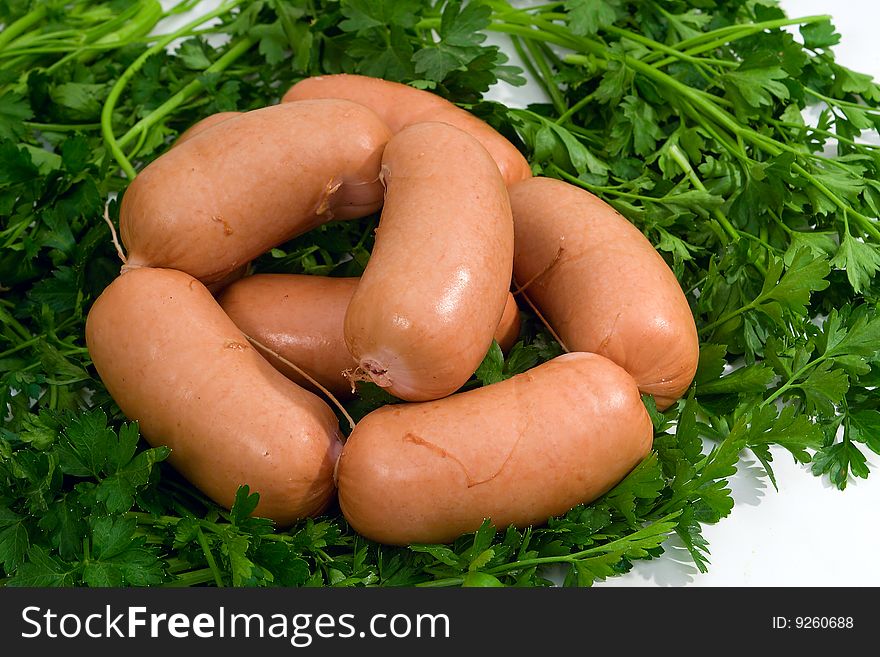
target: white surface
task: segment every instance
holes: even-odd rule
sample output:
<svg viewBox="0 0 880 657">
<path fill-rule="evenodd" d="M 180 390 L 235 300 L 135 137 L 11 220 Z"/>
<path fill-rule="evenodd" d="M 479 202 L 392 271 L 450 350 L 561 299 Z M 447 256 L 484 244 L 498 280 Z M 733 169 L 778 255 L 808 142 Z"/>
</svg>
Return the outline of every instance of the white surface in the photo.
<svg viewBox="0 0 880 657">
<path fill-rule="evenodd" d="M 699 573 L 678 539 L 665 543 L 666 552 L 660 559 L 638 562 L 630 573 L 596 585 L 606 586 L 880 586 L 880 559 L 876 559 L 880 536 L 880 457 L 864 449 L 873 470 L 868 480 L 852 480 L 845 491 L 839 491 L 824 479 L 816 478 L 782 449 L 774 451 L 774 468 L 780 492 L 776 491 L 754 459 L 743 461 L 731 482 L 735 506 L 730 516 L 715 525 L 705 525 L 704 534 L 709 543 L 711 565 L 707 574 Z M 842 40 L 834 50 L 839 63 L 880 79 L 880 45 L 877 41 L 876 27 L 880 22 L 879 0 L 842 0 L 833 4 L 823 0 L 783 0 L 780 4 L 791 17 L 830 13 Z M 491 97 L 516 106 L 542 99 L 541 93 L 530 85 L 521 90 L 502 85 L 492 91 Z"/>
</svg>

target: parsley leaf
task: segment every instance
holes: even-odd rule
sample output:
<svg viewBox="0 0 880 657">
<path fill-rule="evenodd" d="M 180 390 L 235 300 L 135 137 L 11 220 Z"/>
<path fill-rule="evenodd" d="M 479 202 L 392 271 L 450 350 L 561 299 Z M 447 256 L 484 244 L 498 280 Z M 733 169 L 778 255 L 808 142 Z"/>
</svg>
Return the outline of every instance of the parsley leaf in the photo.
<svg viewBox="0 0 880 657">
<path fill-rule="evenodd" d="M 568 11 L 570 28 L 575 34 L 582 35 L 594 34 L 602 28 L 610 26 L 617 18 L 621 9 L 620 3 L 615 0 L 609 2 L 601 0 L 567 0 L 564 5 Z"/>
<path fill-rule="evenodd" d="M 34 116 L 27 98 L 8 90 L 0 94 L 0 139 L 16 140 L 25 134 L 24 122 Z"/>
</svg>

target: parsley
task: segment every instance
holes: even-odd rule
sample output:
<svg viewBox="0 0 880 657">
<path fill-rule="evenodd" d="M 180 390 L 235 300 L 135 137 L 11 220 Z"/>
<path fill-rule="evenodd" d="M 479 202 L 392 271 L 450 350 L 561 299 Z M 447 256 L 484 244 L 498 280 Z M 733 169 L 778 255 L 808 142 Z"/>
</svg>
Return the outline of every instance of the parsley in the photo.
<svg viewBox="0 0 880 657">
<path fill-rule="evenodd" d="M 867 453 L 880 453 L 880 293 L 879 150 L 859 137 L 880 127 L 880 87 L 868 77 L 837 64 L 832 49 L 840 40 L 827 16 L 790 19 L 771 3 L 568 0 L 525 9 L 505 2 L 350 0 L 227 0 L 171 33 L 152 36 L 162 18 L 190 11 L 192 0 L 165 9 L 156 1 L 81 3 L 0 2 L 0 187 L 0 582 L 20 586 L 499 586 L 587 585 L 628 571 L 635 560 L 657 557 L 667 539 L 676 535 L 702 572 L 712 565 L 703 525 L 722 521 L 734 507 L 728 483 L 746 452 L 759 460 L 772 484 L 775 447 L 842 489 L 855 477 L 868 477 Z M 636 224 L 666 257 L 691 301 L 702 343 L 699 371 L 685 398 L 663 414 L 645 397 L 655 430 L 654 450 L 626 479 L 600 499 L 525 531 L 487 525 L 447 545 L 379 546 L 354 534 L 336 509 L 283 530 L 253 515 L 259 492 L 242 487 L 228 512 L 206 499 L 165 463 L 169 450 L 149 448 L 115 405 L 92 367 L 83 339 L 84 319 L 93 301 L 119 270 L 103 218 L 105 200 L 123 192 L 130 178 L 194 122 L 212 112 L 265 106 L 301 77 L 338 71 L 376 75 L 431 90 L 479 114 L 520 145 L 537 172 L 569 181 L 601 196 Z M 358 276 L 368 261 L 377 218 L 325 225 L 256 259 L 256 271 Z M 494 345 L 466 388 L 492 384 L 546 361 L 562 351 L 536 317 L 524 309 L 521 339 L 506 356 Z M 480 100 L 496 81 L 523 84 L 521 75 L 488 34 L 506 33 L 551 101 L 519 110 Z M 363 383 L 348 409 L 355 418 L 397 399 Z M 821 105 L 815 126 L 800 114 L 809 105 Z M 783 28 L 798 26 L 800 41 Z"/>
</svg>

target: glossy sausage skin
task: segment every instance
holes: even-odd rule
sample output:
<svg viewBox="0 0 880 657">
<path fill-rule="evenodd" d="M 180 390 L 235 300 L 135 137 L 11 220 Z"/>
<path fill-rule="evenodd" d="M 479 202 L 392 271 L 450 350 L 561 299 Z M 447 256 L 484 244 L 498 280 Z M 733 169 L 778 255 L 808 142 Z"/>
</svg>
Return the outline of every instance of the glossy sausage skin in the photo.
<svg viewBox="0 0 880 657">
<path fill-rule="evenodd" d="M 447 123 L 467 132 L 480 141 L 496 162 L 505 181 L 509 185 L 532 176 L 528 162 L 514 145 L 484 121 L 435 94 L 399 83 L 371 77 L 347 74 L 308 77 L 296 84 L 284 95 L 281 102 L 287 102 L 318 98 L 342 98 L 363 104 L 375 111 L 395 133 L 414 123 L 436 121 Z"/>
<path fill-rule="evenodd" d="M 178 146 L 218 124 L 230 119 L 241 115 L 241 112 L 231 111 L 214 113 L 206 117 L 197 122 L 178 136 L 173 146 Z"/>
<path fill-rule="evenodd" d="M 347 520 L 360 535 L 386 544 L 445 543 L 478 528 L 486 517 L 499 529 L 542 524 L 551 516 L 562 514 L 578 504 L 592 501 L 610 489 L 649 453 L 654 431 L 633 379 L 618 366 L 597 354 L 569 353 L 505 381 L 429 403 L 384 406 L 363 418 L 349 437 L 335 471 L 341 508 Z"/>
<path fill-rule="evenodd" d="M 686 391 L 695 373 L 699 355 L 699 344 L 694 319 L 684 294 L 673 272 L 642 233 L 611 207 L 585 190 L 555 179 L 537 177 L 511 187 L 510 197 L 515 219 L 516 243 L 513 272 L 518 286 L 528 285 L 524 293 L 532 300 L 569 350 L 596 352 L 614 361 L 636 378 L 642 393 L 653 395 L 659 408 L 667 408 Z"/>
<path fill-rule="evenodd" d="M 176 270 L 141 268 L 121 274 L 96 300 L 87 318 L 86 341 L 95 366 L 109 392 L 126 416 L 138 422 L 141 433 L 152 446 L 166 445 L 172 449 L 169 462 L 206 495 L 227 508 L 233 503 L 237 488 L 245 483 L 261 497 L 255 513 L 284 525 L 322 511 L 334 496 L 333 467 L 341 447 L 338 421 L 326 402 L 289 381 L 260 356 L 199 281 Z"/>
<path fill-rule="evenodd" d="M 346 348 L 343 331 L 345 313 L 360 279 L 288 274 L 256 274 L 233 283 L 218 298 L 221 307 L 244 333 L 288 361 L 303 369 L 321 385 L 340 398 L 351 397 L 351 383 L 342 373 L 356 369 L 357 364 Z M 515 299 L 509 294 L 502 319 L 496 330 L 495 337 L 504 352 L 518 339 L 520 321 Z M 297 371 L 270 353 L 261 351 L 269 362 L 291 380 L 309 389 L 314 389 L 311 383 Z"/>
<path fill-rule="evenodd" d="M 247 273 L 249 266 L 249 262 L 233 270 L 222 279 L 213 283 L 207 285 L 208 290 L 216 297 L 231 284 L 243 278 Z"/>
<path fill-rule="evenodd" d="M 503 352 L 506 353 L 511 349 L 518 340 L 521 327 L 521 322 L 519 308 L 513 294 L 509 294 L 501 319 L 496 329 L 494 338 L 498 343 Z"/>
<path fill-rule="evenodd" d="M 198 135 L 212 127 L 228 119 L 242 115 L 242 112 L 231 111 L 212 114 L 202 119 L 180 134 L 176 141 L 171 146 L 176 147 Z M 231 283 L 243 277 L 246 273 L 249 265 L 246 263 L 233 270 L 222 279 L 207 285 L 208 289 L 216 296 Z"/>
<path fill-rule="evenodd" d="M 144 266 L 183 270 L 207 284 L 216 282 L 269 248 L 333 219 L 348 219 L 367 215 L 380 209 L 384 191 L 379 177 L 382 151 L 391 133 L 371 110 L 345 100 L 319 100 L 261 108 L 221 122 L 166 152 L 138 174 L 123 196 L 120 211 L 121 236 L 129 257 L 123 270 Z"/>
<path fill-rule="evenodd" d="M 243 332 L 304 370 L 337 397 L 351 397 L 351 384 L 343 375 L 343 371 L 355 369 L 356 363 L 346 348 L 343 335 L 343 323 L 346 310 L 360 278 L 335 278 L 320 276 L 277 274 L 258 274 L 243 279 L 231 285 L 218 299 L 222 308 Z M 264 353 L 268 361 L 288 378 L 312 390 L 311 384 L 300 374 L 270 354 Z"/>
<path fill-rule="evenodd" d="M 507 191 L 496 166 L 484 148 L 469 134 L 443 123 L 421 123 L 406 128 L 390 140 L 383 156 L 383 176 L 386 186 L 386 197 L 372 254 L 346 314 L 344 328 L 346 344 L 364 376 L 405 401 L 424 401 L 449 395 L 467 381 L 486 354 L 502 316 L 508 294 L 513 253 L 513 227 Z"/>
</svg>

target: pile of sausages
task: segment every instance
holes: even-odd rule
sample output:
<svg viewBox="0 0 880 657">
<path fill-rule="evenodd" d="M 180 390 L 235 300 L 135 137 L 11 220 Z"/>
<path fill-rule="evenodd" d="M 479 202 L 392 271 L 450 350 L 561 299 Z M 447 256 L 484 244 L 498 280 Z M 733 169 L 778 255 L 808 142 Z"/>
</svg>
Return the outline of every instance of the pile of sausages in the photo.
<svg viewBox="0 0 880 657">
<path fill-rule="evenodd" d="M 85 334 L 95 367 L 115 401 L 151 444 L 171 447 L 170 463 L 215 502 L 229 507 L 241 483 L 261 494 L 256 513 L 284 525 L 324 511 L 337 495 L 345 519 L 364 537 L 390 544 L 447 542 L 491 519 L 497 527 L 537 525 L 609 490 L 649 453 L 654 431 L 640 394 L 652 395 L 662 410 L 684 393 L 697 370 L 698 342 L 691 310 L 673 273 L 641 232 L 594 195 L 561 181 L 534 176 L 518 149 L 487 124 L 434 94 L 391 82 L 351 74 L 307 78 L 292 87 L 277 106 L 209 117 L 183 134 L 173 147 L 138 173 L 120 203 L 120 231 L 127 255 L 122 271 L 92 305 Z M 381 210 L 374 248 L 362 278 L 245 274 L 250 261 L 273 247 L 329 221 L 354 220 Z M 505 348 L 516 340 L 520 322 L 511 287 L 544 318 L 568 353 L 502 382 L 459 393 L 496 339 Z M 403 401 L 366 414 L 344 442 L 335 413 L 313 390 L 324 389 L 344 398 L 356 380 L 372 381 Z"/>
</svg>

